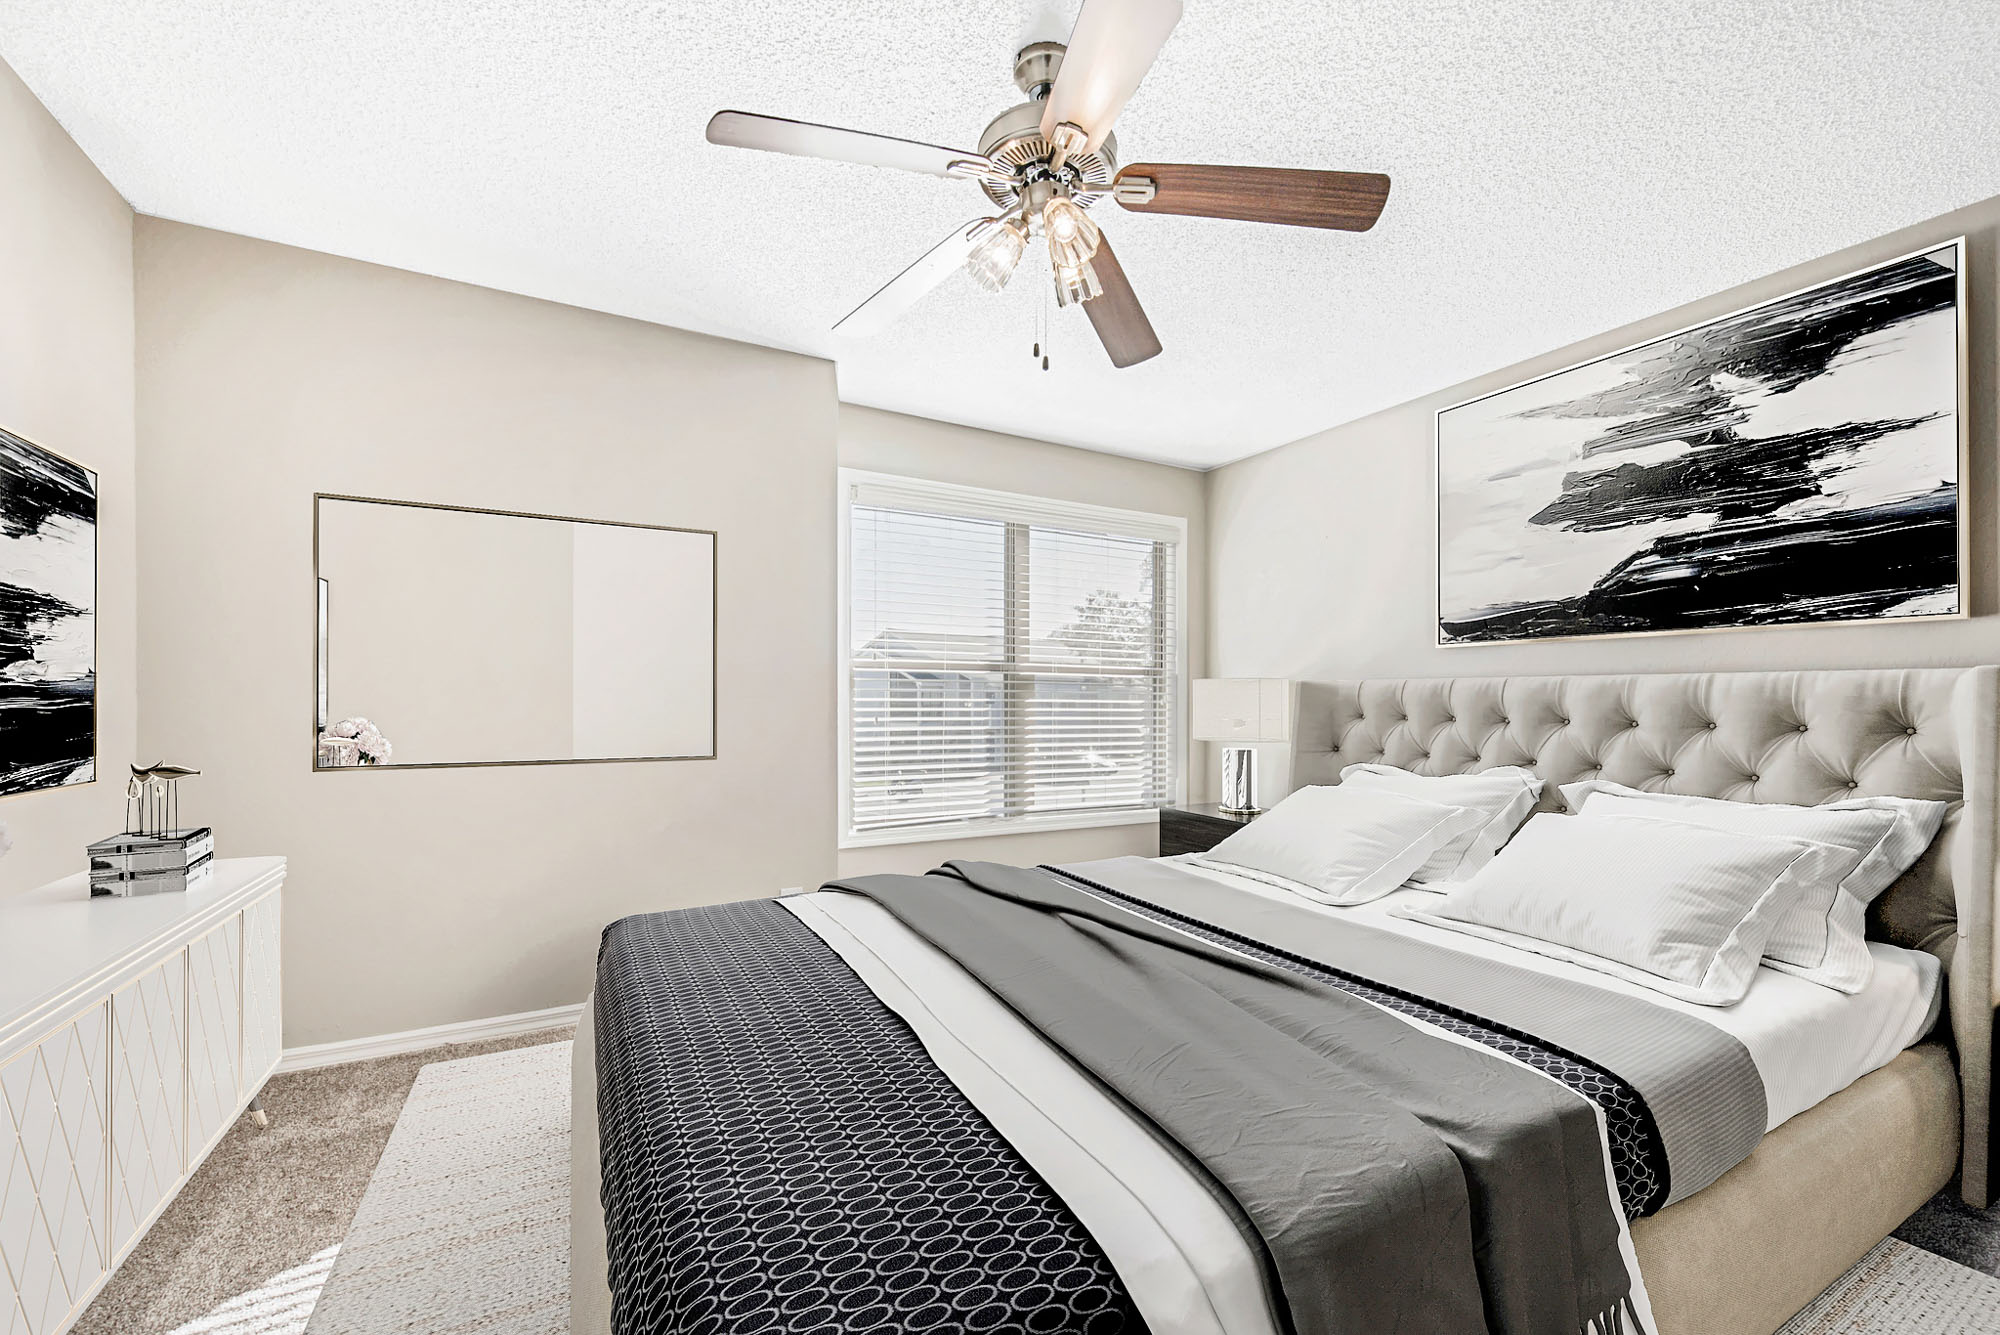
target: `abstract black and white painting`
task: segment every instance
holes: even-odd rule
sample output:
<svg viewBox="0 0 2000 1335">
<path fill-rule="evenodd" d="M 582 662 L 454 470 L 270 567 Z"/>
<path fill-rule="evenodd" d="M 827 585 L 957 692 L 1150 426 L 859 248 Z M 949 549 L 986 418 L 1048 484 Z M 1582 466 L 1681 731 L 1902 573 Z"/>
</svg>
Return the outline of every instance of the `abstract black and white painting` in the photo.
<svg viewBox="0 0 2000 1335">
<path fill-rule="evenodd" d="M 92 781 L 95 776 L 95 641 L 97 482 L 93 472 L 0 430 L 0 796 Z"/>
<path fill-rule="evenodd" d="M 1963 615 L 1962 540 L 1958 487 L 1963 457 L 1963 241 L 1874 267 L 1438 413 L 1439 641 L 1444 644 Z"/>
</svg>

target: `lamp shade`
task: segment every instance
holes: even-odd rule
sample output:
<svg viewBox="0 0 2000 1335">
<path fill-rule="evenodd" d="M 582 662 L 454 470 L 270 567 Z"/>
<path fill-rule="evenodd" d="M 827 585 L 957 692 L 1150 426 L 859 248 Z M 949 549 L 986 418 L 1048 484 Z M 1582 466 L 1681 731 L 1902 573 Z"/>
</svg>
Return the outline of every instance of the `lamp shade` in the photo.
<svg viewBox="0 0 2000 1335">
<path fill-rule="evenodd" d="M 1190 738 L 1197 741 L 1249 743 L 1289 743 L 1292 739 L 1293 683 L 1285 679 L 1198 679 L 1191 682 Z"/>
</svg>

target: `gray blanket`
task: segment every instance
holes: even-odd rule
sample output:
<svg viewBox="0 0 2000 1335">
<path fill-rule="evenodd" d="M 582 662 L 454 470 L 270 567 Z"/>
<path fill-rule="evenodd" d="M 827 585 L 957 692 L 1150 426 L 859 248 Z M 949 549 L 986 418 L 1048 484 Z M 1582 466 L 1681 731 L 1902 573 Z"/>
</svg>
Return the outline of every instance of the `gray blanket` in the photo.
<svg viewBox="0 0 2000 1335">
<path fill-rule="evenodd" d="M 1277 1275 L 1291 1327 L 1302 1334 L 1555 1335 L 1621 1330 L 1633 1309 L 1592 1105 L 1559 1085 L 1485 1050 L 1420 1030 L 1338 988 L 1177 931 L 1047 873 L 988 864 L 950 863 L 947 877 L 869 876 L 827 887 L 868 896 L 962 965 L 1073 1061 L 1189 1153 L 1250 1222 Z"/>
<path fill-rule="evenodd" d="M 1706 1186 L 1749 1154 L 1764 1135 L 1769 1111 L 1764 1086 L 1746 1047 L 1732 1035 L 1698 1018 L 1649 1001 L 1419 941 L 1299 901 L 1238 892 L 1170 864 L 1134 856 L 1066 866 L 1058 870 L 1273 949 L 1451 1006 L 1573 1054 L 1625 1080 L 1638 1091 L 1658 1128 L 1671 1181 L 1662 1204 L 1671 1204 Z"/>
</svg>

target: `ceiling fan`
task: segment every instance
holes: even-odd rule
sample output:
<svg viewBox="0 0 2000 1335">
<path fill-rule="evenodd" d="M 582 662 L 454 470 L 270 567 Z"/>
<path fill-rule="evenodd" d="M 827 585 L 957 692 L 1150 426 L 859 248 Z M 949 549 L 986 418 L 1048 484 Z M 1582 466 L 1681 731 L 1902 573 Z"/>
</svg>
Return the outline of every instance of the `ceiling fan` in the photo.
<svg viewBox="0 0 2000 1335">
<path fill-rule="evenodd" d="M 1011 277 L 1032 237 L 1046 242 L 1059 306 L 1080 302 L 1115 367 L 1128 367 L 1157 355 L 1163 348 L 1100 225 L 1086 211 L 1108 195 L 1127 210 L 1363 231 L 1374 225 L 1386 202 L 1391 180 L 1382 174 L 1193 164 L 1119 164 L 1112 124 L 1147 72 L 1182 13 L 1182 0 L 1085 0 L 1067 44 L 1037 41 L 1017 53 L 1013 78 L 1030 99 L 993 119 L 974 153 L 853 130 L 730 110 L 715 114 L 705 132 L 711 143 L 915 171 L 976 181 L 999 211 L 959 228 L 833 326 L 838 333 L 863 334 L 881 329 L 962 266 L 983 286 L 997 293 Z"/>
</svg>

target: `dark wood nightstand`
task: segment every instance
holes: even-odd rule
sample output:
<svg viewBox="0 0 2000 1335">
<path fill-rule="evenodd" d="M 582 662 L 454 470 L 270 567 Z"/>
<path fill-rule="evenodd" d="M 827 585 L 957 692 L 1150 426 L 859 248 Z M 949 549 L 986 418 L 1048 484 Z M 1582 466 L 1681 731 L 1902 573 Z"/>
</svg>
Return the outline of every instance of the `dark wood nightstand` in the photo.
<svg viewBox="0 0 2000 1335">
<path fill-rule="evenodd" d="M 1159 857 L 1206 851 L 1254 818 L 1249 815 L 1223 814 L 1216 803 L 1161 808 L 1159 815 Z"/>
</svg>

